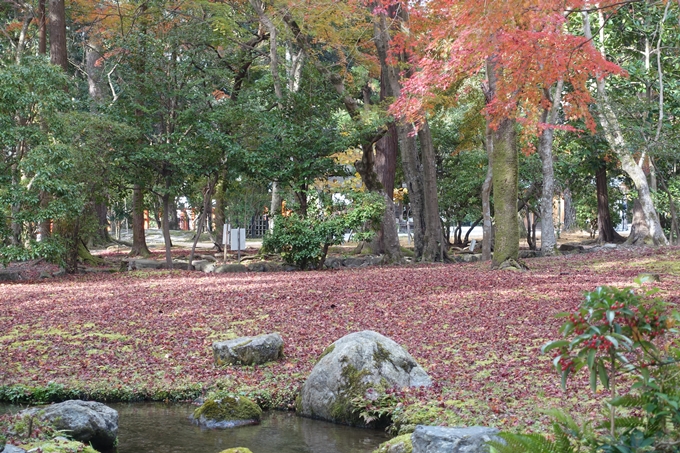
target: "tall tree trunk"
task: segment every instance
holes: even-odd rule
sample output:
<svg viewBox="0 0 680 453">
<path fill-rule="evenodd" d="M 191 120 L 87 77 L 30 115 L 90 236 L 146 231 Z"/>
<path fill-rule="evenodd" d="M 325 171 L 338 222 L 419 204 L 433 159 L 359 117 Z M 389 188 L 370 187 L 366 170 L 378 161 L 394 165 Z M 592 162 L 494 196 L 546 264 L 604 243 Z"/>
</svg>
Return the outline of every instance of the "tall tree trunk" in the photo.
<svg viewBox="0 0 680 453">
<path fill-rule="evenodd" d="M 519 232 L 517 216 L 518 184 L 518 154 L 516 140 L 515 121 L 510 119 L 503 119 L 493 134 L 493 195 L 496 224 L 494 253 L 492 262 L 494 267 L 498 267 L 504 262 L 511 259 L 517 260 L 519 252 Z"/>
<path fill-rule="evenodd" d="M 150 252 L 146 243 L 144 225 L 144 214 L 143 193 L 142 188 L 138 185 L 134 185 L 133 190 L 133 205 L 132 209 L 133 237 L 133 245 L 129 254 L 131 256 L 149 256 Z"/>
<path fill-rule="evenodd" d="M 103 90 L 101 85 L 102 81 L 102 66 L 97 64 L 102 56 L 98 46 L 90 39 L 85 47 L 86 56 L 85 57 L 85 65 L 88 83 L 88 89 L 90 98 L 96 103 L 101 101 L 103 97 Z"/>
<path fill-rule="evenodd" d="M 21 238 L 23 231 L 23 224 L 19 220 L 18 221 L 21 209 L 21 203 L 17 200 L 11 205 L 11 221 L 10 228 L 11 230 L 10 243 L 15 246 L 21 246 Z M 11 167 L 12 186 L 16 188 L 18 187 L 21 179 L 19 173 L 18 164 L 14 163 Z"/>
<path fill-rule="evenodd" d="M 596 183 L 598 222 L 598 243 L 605 243 L 624 242 L 624 239 L 616 232 L 612 221 L 609 207 L 608 190 L 608 181 L 605 162 L 601 162 L 596 172 Z"/>
<path fill-rule="evenodd" d="M 483 219 L 482 228 L 483 232 L 482 251 L 482 261 L 489 261 L 492 257 L 491 253 L 494 240 L 494 231 L 491 213 L 491 196 L 493 176 L 493 132 L 487 120 L 485 139 L 485 146 L 488 160 L 486 176 L 482 186 L 482 215 Z"/>
<path fill-rule="evenodd" d="M 556 245 L 555 228 L 553 218 L 554 180 L 553 155 L 552 152 L 554 137 L 554 129 L 549 128 L 544 129 L 539 139 L 538 150 L 542 163 L 542 168 L 543 184 L 540 204 L 541 218 L 541 254 L 545 256 L 555 255 L 556 249 Z M 554 90 L 553 94 L 546 92 L 550 99 L 551 103 L 550 109 L 544 109 L 542 115 L 541 122 L 554 126 L 557 122 L 557 116 L 561 101 L 561 96 L 564 82 L 560 80 Z"/>
<path fill-rule="evenodd" d="M 393 200 L 398 144 L 397 127 L 391 123 L 387 132 L 375 145 L 376 152 L 374 169 L 381 187 L 374 189 L 384 197 L 386 207 L 381 224 L 381 228 L 378 233 L 373 245 L 374 253 L 384 254 L 386 262 L 390 263 L 401 262 L 402 256 L 396 224 L 395 208 Z"/>
<path fill-rule="evenodd" d="M 177 204 L 176 197 L 172 196 L 170 200 L 170 209 L 168 213 L 168 223 L 170 230 L 180 230 L 179 222 L 179 218 L 177 212 Z"/>
<path fill-rule="evenodd" d="M 563 214 L 564 218 L 562 228 L 563 231 L 571 231 L 575 229 L 577 225 L 576 218 L 576 213 L 574 204 L 572 194 L 567 181 L 565 187 L 562 192 L 564 200 L 564 210 Z M 559 219 L 560 223 L 563 220 Z"/>
<path fill-rule="evenodd" d="M 619 159 L 622 169 L 633 181 L 636 187 L 641 210 L 648 227 L 636 229 L 635 234 L 632 230 L 627 241 L 628 244 L 635 244 L 651 242 L 655 245 L 667 245 L 668 241 L 665 236 L 652 200 L 647 178 L 642 170 L 636 163 L 627 147 L 620 124 L 609 99 L 604 78 L 599 78 L 596 82 L 598 97 L 598 115 L 607 141 Z M 583 12 L 585 38 L 591 40 L 592 36 L 588 12 Z M 639 237 L 644 232 L 650 236 L 647 238 Z"/>
<path fill-rule="evenodd" d="M 439 213 L 438 198 L 436 182 L 436 157 L 430 129 L 427 121 L 423 121 L 418 133 L 421 151 L 421 163 L 423 187 L 423 192 L 425 227 L 425 243 L 424 243 L 422 260 L 427 262 L 438 261 L 444 261 L 446 254 L 444 243 L 444 238 L 441 226 L 441 219 Z"/>
<path fill-rule="evenodd" d="M 492 267 L 498 267 L 506 261 L 518 259 L 519 251 L 519 231 L 517 213 L 519 163 L 516 139 L 515 120 L 507 118 L 500 121 L 496 129 L 491 131 L 492 153 L 491 160 L 494 210 L 496 225 L 494 236 L 494 250 L 492 262 Z M 497 65 L 492 56 L 487 61 L 487 71 L 488 85 L 485 90 L 486 103 L 492 102 L 496 95 L 496 82 L 503 71 Z"/>
<path fill-rule="evenodd" d="M 436 184 L 436 166 L 434 149 L 428 124 L 424 121 L 418 134 L 421 154 L 413 134 L 413 126 L 400 121 L 397 127 L 402 165 L 408 188 L 414 222 L 414 248 L 416 259 L 426 261 L 441 260 L 445 259 L 444 241 L 438 207 Z M 374 22 L 374 39 L 385 81 L 385 91 L 388 97 L 399 97 L 401 90 L 400 71 L 397 66 L 388 64 L 388 52 L 391 38 L 386 13 L 376 15 Z M 408 18 L 403 7 L 390 11 L 392 21 L 398 17 L 404 27 L 408 27 Z"/>
<path fill-rule="evenodd" d="M 68 70 L 66 32 L 66 25 L 64 0 L 49 0 L 49 31 L 50 53 L 50 59 L 52 64 L 60 66 L 66 73 Z"/>
<path fill-rule="evenodd" d="M 96 237 L 97 241 L 103 244 L 109 243 L 111 240 L 108 230 L 109 223 L 108 220 L 108 209 L 107 205 L 106 200 L 102 200 L 94 203 L 94 208 L 98 223 L 98 231 Z"/>
<path fill-rule="evenodd" d="M 167 269 L 173 269 L 172 254 L 171 249 L 172 245 L 170 233 L 169 218 L 169 212 L 171 208 L 170 195 L 167 191 L 169 185 L 166 181 L 166 190 L 161 197 L 162 203 L 162 217 L 161 221 L 165 247 L 166 265 Z"/>
<path fill-rule="evenodd" d="M 397 126 L 402 165 L 407 185 L 411 215 L 413 219 L 413 227 L 414 249 L 416 260 L 423 256 L 425 231 L 424 205 L 422 183 L 419 166 L 417 145 L 415 140 L 413 127 L 409 124 L 401 124 Z"/>
</svg>

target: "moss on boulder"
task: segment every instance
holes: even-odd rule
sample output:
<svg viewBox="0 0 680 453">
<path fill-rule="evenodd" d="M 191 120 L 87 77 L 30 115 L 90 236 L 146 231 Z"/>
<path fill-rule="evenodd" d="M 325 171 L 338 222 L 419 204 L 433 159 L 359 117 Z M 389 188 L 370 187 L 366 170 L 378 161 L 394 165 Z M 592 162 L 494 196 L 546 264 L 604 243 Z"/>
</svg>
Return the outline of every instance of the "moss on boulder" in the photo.
<svg viewBox="0 0 680 453">
<path fill-rule="evenodd" d="M 373 453 L 412 453 L 413 450 L 411 438 L 411 434 L 404 434 L 391 439 L 381 444 Z"/>
<path fill-rule="evenodd" d="M 62 437 L 58 437 L 48 441 L 37 441 L 21 445 L 21 448 L 27 451 L 39 451 L 43 453 L 98 453 L 95 449 L 90 446 L 74 440 L 70 440 Z"/>
<path fill-rule="evenodd" d="M 300 396 L 296 402 L 296 409 L 300 415 L 355 426 L 366 426 L 367 422 L 361 416 L 364 403 L 374 401 L 387 389 L 394 388 L 427 386 L 431 384 L 429 376 L 415 361 L 411 355 L 394 341 L 375 332 L 364 331 L 350 334 L 338 340 L 325 349 L 301 390 Z"/>
<path fill-rule="evenodd" d="M 230 448 L 222 451 L 219 453 L 252 453 L 250 449 L 243 447 L 237 447 L 235 448 Z"/>
<path fill-rule="evenodd" d="M 262 411 L 256 403 L 246 397 L 240 396 L 225 396 L 219 399 L 209 399 L 204 402 L 203 405 L 195 410 L 192 418 L 201 425 L 211 428 L 226 428 L 259 423 L 262 415 Z"/>
</svg>

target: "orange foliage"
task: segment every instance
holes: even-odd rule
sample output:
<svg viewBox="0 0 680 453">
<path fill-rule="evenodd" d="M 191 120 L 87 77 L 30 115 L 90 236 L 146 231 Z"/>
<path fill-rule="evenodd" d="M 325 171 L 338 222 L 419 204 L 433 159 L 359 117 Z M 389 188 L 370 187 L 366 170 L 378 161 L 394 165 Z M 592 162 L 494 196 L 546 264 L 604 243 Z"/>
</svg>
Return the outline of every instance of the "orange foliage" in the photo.
<svg viewBox="0 0 680 453">
<path fill-rule="evenodd" d="M 492 127 L 504 118 L 514 118 L 524 124 L 525 133 L 539 134 L 544 126 L 540 122 L 541 110 L 549 105 L 544 92 L 562 78 L 571 86 L 563 98 L 563 108 L 568 119 L 583 118 L 590 129 L 594 127 L 594 122 L 587 109 L 593 100 L 587 85 L 592 78 L 624 73 L 619 67 L 609 62 L 583 37 L 568 33 L 565 26 L 570 14 L 579 14 L 577 10 L 587 7 L 584 0 L 523 0 L 479 1 L 431 0 L 415 6 L 410 11 L 409 34 L 403 33 L 395 42 L 400 53 L 406 50 L 413 55 L 411 62 L 415 70 L 414 75 L 405 81 L 402 96 L 391 108 L 394 113 L 415 121 L 432 106 L 438 94 L 459 81 L 482 70 L 488 58 L 493 58 L 502 72 L 497 84 L 495 98 L 486 108 L 486 114 L 492 119 Z M 394 0 L 387 0 L 387 6 L 394 5 Z M 601 7 L 607 7 L 606 2 L 600 2 Z"/>
</svg>

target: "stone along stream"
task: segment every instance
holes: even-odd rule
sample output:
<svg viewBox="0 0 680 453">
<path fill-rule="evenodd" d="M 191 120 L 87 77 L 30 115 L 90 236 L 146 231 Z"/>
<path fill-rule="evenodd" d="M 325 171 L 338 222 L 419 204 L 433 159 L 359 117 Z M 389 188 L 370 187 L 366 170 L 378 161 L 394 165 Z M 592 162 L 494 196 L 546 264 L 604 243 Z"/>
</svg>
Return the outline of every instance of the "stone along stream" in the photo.
<svg viewBox="0 0 680 453">
<path fill-rule="evenodd" d="M 384 432 L 350 427 L 298 417 L 294 413 L 272 411 L 264 414 L 261 424 L 228 429 L 203 429 L 193 424 L 188 418 L 196 406 L 184 404 L 143 403 L 120 403 L 108 405 L 119 412 L 118 453 L 217 453 L 229 448 L 238 447 L 247 447 L 254 453 L 370 453 L 381 443 L 390 438 Z M 0 413 L 19 410 L 17 407 L 0 405 Z"/>
</svg>

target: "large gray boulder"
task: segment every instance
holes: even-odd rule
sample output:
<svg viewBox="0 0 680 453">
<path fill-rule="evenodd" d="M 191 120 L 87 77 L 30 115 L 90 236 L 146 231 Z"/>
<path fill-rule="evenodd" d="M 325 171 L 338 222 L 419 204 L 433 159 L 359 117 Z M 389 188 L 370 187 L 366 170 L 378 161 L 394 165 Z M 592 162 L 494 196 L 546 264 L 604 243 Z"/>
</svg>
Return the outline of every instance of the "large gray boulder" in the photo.
<svg viewBox="0 0 680 453">
<path fill-rule="evenodd" d="M 222 342 L 217 342 L 213 343 L 213 352 L 216 365 L 220 366 L 234 364 L 250 365 L 261 364 L 279 359 L 283 354 L 283 341 L 281 337 L 278 333 L 273 333 L 250 337 L 243 337 Z"/>
<path fill-rule="evenodd" d="M 338 423 L 361 426 L 365 424 L 355 412 L 351 402 L 355 397 L 376 398 L 379 392 L 391 388 L 430 386 L 431 379 L 406 350 L 391 339 L 372 331 L 363 331 L 350 334 L 338 340 L 327 348 L 303 385 L 297 404 L 298 413 L 303 416 L 322 419 Z"/>
<path fill-rule="evenodd" d="M 455 428 L 431 426 L 418 425 L 411 437 L 413 449 L 413 453 L 488 453 L 490 450 L 486 443 L 491 440 L 502 441 L 497 435 L 499 432 L 496 428 L 481 427 L 477 426 L 473 427 Z"/>
<path fill-rule="evenodd" d="M 0 453 L 24 453 L 27 451 L 19 447 L 11 445 L 6 445 L 5 444 L 4 449 L 0 449 Z"/>
<path fill-rule="evenodd" d="M 88 401 L 71 400 L 41 408 L 31 408 L 21 413 L 36 416 L 48 421 L 58 430 L 64 431 L 65 434 L 74 439 L 84 443 L 90 443 L 96 450 L 104 450 L 112 448 L 115 444 L 118 431 L 118 415 L 117 411 L 101 403 Z"/>
</svg>

